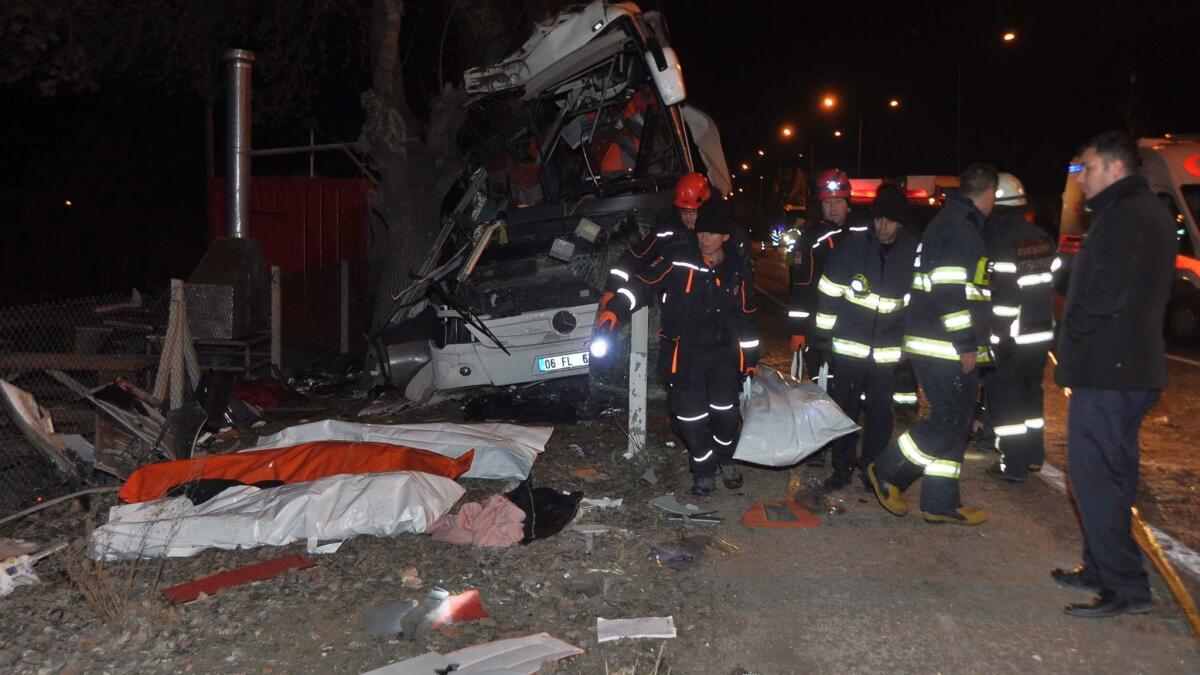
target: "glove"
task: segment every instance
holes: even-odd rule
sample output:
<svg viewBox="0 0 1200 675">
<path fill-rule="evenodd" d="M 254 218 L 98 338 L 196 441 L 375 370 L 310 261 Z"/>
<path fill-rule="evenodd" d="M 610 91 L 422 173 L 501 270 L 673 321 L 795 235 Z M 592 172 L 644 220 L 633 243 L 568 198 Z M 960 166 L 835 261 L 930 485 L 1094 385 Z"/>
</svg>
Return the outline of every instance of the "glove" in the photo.
<svg viewBox="0 0 1200 675">
<path fill-rule="evenodd" d="M 607 308 L 607 304 L 612 300 L 615 295 L 612 291 L 605 291 L 602 295 L 600 300 L 598 304 L 598 310 L 603 313 Z"/>
<path fill-rule="evenodd" d="M 618 317 L 612 310 L 603 310 L 597 315 L 596 328 L 596 332 L 614 332 L 618 324 Z"/>
<path fill-rule="evenodd" d="M 790 345 L 792 353 L 804 349 L 807 343 L 805 335 L 796 334 L 791 336 L 791 341 Z"/>
</svg>

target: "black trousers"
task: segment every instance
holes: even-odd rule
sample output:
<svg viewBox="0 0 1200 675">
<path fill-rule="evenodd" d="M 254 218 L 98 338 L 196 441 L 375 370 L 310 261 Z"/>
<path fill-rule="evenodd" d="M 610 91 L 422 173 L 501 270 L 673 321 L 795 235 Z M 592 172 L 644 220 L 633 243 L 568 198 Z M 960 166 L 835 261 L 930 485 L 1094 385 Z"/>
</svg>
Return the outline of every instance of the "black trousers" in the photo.
<svg viewBox="0 0 1200 675">
<path fill-rule="evenodd" d="M 1131 508 L 1134 502 L 1139 472 L 1139 454 L 1138 431 L 1147 412 L 1158 400 L 1160 390 L 1126 391 L 1089 389 L 1073 389 L 1069 404 L 1067 459 L 1070 484 L 1082 525 L 1084 538 L 1083 557 L 1084 567 L 1098 575 L 1102 586 L 1131 601 L 1150 601 L 1150 588 L 1139 549 L 1131 534 Z"/>
<path fill-rule="evenodd" d="M 838 439 L 832 443 L 832 463 L 836 474 L 850 476 L 856 468 L 864 469 L 879 456 L 891 438 L 893 426 L 893 399 L 896 364 L 878 364 L 871 360 L 835 355 L 833 369 L 837 376 L 832 379 L 830 395 L 847 416 L 856 421 L 865 408 L 866 419 L 863 425 L 861 459 L 856 459 L 856 450 L 859 434 L 852 434 Z"/>
<path fill-rule="evenodd" d="M 921 510 L 934 513 L 949 513 L 962 505 L 959 490 L 959 476 L 978 391 L 979 373 L 978 367 L 969 374 L 964 374 L 959 361 L 919 357 L 912 359 L 918 381 L 929 403 L 929 414 L 888 445 L 876 461 L 876 474 L 879 479 L 904 490 L 918 479 L 924 477 L 921 495 Z"/>
<path fill-rule="evenodd" d="M 673 358 L 675 372 L 671 375 L 668 394 L 668 408 L 672 418 L 672 427 L 687 449 L 689 456 L 689 468 L 694 476 L 715 475 L 718 466 L 731 463 L 737 440 L 739 419 L 738 392 L 740 380 L 737 348 L 731 345 L 701 346 L 681 344 L 677 357 Z"/>
<path fill-rule="evenodd" d="M 985 376 L 988 406 L 988 417 L 996 437 L 996 448 L 1001 454 L 1001 464 L 1005 474 L 1016 477 L 1027 476 L 1029 465 L 1041 465 L 1044 461 L 1045 453 L 1043 437 L 1043 373 L 1047 358 L 1044 346 L 1026 346 L 997 360 L 994 369 Z"/>
</svg>

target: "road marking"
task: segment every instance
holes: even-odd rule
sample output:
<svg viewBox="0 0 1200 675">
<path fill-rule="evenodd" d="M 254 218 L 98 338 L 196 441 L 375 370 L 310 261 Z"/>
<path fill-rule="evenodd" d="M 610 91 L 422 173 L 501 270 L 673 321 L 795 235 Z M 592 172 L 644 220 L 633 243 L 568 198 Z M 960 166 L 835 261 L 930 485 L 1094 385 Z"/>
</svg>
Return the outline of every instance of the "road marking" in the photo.
<svg viewBox="0 0 1200 675">
<path fill-rule="evenodd" d="M 1179 542 L 1166 533 L 1147 523 L 1151 532 L 1168 558 L 1174 563 L 1184 568 L 1196 578 L 1200 579 L 1200 554 Z M 1062 471 L 1047 462 L 1037 474 L 1049 484 L 1061 492 L 1066 493 L 1066 479 Z"/>
<path fill-rule="evenodd" d="M 761 287 L 755 286 L 755 291 L 771 300 L 785 310 L 788 310 L 788 304 L 784 302 L 772 294 L 762 289 Z M 1200 363 L 1195 364 L 1200 366 Z"/>
<path fill-rule="evenodd" d="M 1165 354 L 1167 359 L 1183 363 L 1194 366 L 1200 367 L 1200 361 L 1185 358 L 1169 354 Z"/>
</svg>

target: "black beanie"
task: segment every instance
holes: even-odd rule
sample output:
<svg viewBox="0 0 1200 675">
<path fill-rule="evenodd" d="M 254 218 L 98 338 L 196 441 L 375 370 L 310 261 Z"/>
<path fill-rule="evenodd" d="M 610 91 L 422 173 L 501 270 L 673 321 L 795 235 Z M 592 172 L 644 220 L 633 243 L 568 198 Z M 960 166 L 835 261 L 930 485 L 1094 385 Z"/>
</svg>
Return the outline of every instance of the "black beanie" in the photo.
<svg viewBox="0 0 1200 675">
<path fill-rule="evenodd" d="M 733 221 L 726 202 L 718 196 L 715 195 L 702 204 L 698 214 L 695 228 L 695 232 L 708 232 L 727 235 L 733 234 Z"/>
<path fill-rule="evenodd" d="M 907 201 L 898 189 L 890 186 L 881 186 L 871 207 L 871 216 L 876 217 L 882 217 L 899 223 L 904 226 L 911 226 L 911 213 Z"/>
</svg>

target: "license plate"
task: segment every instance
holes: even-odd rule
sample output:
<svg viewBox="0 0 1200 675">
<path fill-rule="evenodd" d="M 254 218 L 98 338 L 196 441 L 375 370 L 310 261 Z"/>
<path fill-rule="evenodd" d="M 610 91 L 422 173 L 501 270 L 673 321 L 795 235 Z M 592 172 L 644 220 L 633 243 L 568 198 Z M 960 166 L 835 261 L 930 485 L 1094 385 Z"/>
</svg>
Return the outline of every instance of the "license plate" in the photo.
<svg viewBox="0 0 1200 675">
<path fill-rule="evenodd" d="M 536 362 L 537 368 L 539 372 L 549 372 L 568 369 L 584 367 L 588 365 L 588 353 L 586 351 L 576 353 L 566 354 L 548 357 L 537 357 Z"/>
</svg>

